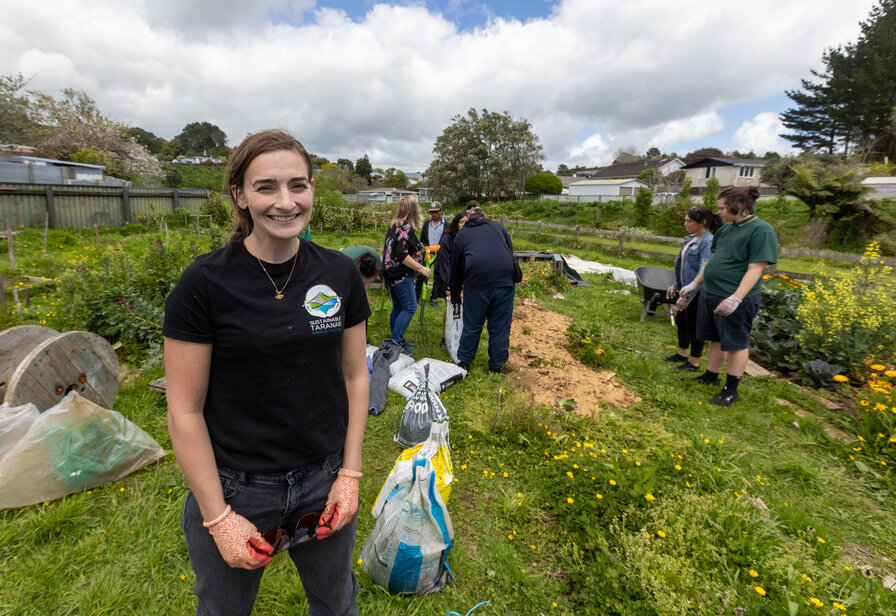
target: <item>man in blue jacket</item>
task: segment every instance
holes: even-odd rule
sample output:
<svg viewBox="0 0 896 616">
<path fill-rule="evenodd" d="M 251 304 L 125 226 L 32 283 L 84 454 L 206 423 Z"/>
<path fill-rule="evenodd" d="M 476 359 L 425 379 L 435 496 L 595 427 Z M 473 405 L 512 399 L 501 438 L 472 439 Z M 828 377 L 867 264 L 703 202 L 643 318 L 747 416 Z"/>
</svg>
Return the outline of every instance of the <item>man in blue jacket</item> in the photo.
<svg viewBox="0 0 896 616">
<path fill-rule="evenodd" d="M 514 273 L 511 238 L 502 224 L 487 219 L 481 207 L 474 207 L 470 210 L 468 221 L 455 237 L 451 255 L 450 282 L 451 298 L 463 297 L 463 329 L 458 350 L 458 365 L 469 371 L 478 350 L 482 328 L 487 320 L 489 338 L 488 351 L 490 372 L 506 374 L 505 364 L 507 360 L 515 290 L 513 279 Z"/>
</svg>

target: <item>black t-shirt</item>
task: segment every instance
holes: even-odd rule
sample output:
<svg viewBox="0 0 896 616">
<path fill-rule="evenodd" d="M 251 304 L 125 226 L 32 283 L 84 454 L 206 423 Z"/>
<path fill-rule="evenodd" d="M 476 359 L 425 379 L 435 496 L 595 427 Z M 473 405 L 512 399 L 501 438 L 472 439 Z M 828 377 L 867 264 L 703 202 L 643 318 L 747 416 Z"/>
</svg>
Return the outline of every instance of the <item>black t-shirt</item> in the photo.
<svg viewBox="0 0 896 616">
<path fill-rule="evenodd" d="M 341 363 L 341 342 L 343 330 L 363 322 L 371 314 L 359 271 L 351 258 L 308 241 L 301 241 L 293 275 L 280 300 L 275 299 L 274 286 L 240 240 L 201 256 L 188 267 L 166 301 L 163 335 L 177 340 L 213 344 L 208 390 L 204 410 L 217 465 L 251 472 L 276 473 L 312 464 L 343 447 L 348 423 L 348 400 Z M 291 260 L 280 264 L 264 264 L 271 277 L 281 288 L 294 264 Z"/>
</svg>

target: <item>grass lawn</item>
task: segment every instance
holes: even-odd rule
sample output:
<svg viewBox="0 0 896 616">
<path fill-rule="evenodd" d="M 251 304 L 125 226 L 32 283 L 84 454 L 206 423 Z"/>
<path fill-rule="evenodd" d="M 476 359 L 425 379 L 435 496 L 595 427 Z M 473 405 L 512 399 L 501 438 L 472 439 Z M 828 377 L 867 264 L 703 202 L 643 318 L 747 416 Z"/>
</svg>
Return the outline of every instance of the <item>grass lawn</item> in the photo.
<svg viewBox="0 0 896 616">
<path fill-rule="evenodd" d="M 675 333 L 667 318 L 654 316 L 641 323 L 638 292 L 598 275 L 584 275 L 592 287 L 574 288 L 537 266 L 527 265 L 516 303 L 528 299 L 575 320 L 607 348 L 606 370 L 641 400 L 622 409 L 605 405 L 595 419 L 556 406 L 536 405 L 522 379 L 487 374 L 484 341 L 470 376 L 441 394 L 450 417 L 455 482 L 448 505 L 456 534 L 449 560 L 456 581 L 436 596 L 423 597 L 390 596 L 357 567 L 362 615 L 464 614 L 485 600 L 474 616 L 534 614 L 616 614 L 635 615 L 732 614 L 742 606 L 748 615 L 896 614 L 896 592 L 885 589 L 881 581 L 896 574 L 893 450 L 829 438 L 826 424 L 856 434 L 861 416 L 831 411 L 796 385 L 770 378 L 744 378 L 740 401 L 726 410 L 707 404 L 717 389 L 681 381 L 679 372 L 659 359 L 675 346 Z M 77 614 L 185 614 L 194 611 L 193 576 L 178 523 L 187 487 L 171 454 L 156 464 L 116 482 L 54 501 L 0 512 L 0 613 L 16 615 Z M 400 451 L 392 438 L 399 426 L 404 399 L 390 391 L 387 411 L 369 419 L 365 443 L 357 553 L 374 525 L 369 509 Z M 124 379 L 115 409 L 142 427 L 169 451 L 164 398 L 146 387 L 163 373 L 157 361 Z M 37 254 L 20 256 L 20 268 L 52 276 L 67 262 L 96 266 L 89 233 L 63 232 L 48 258 L 42 256 L 40 231 L 27 230 L 21 244 Z M 282 555 L 267 567 L 255 614 L 306 614 L 303 592 L 290 562 Z M 390 302 L 374 289 L 368 340 L 374 344 L 387 337 Z M 24 320 L 32 323 L 53 313 L 56 289 L 38 291 Z M 315 234 L 314 241 L 333 248 L 360 242 L 379 248 L 381 236 Z M 577 256 L 630 268 L 651 260 L 582 249 Z M 425 316 L 435 359 L 448 359 L 439 348 L 442 310 L 426 309 Z M 512 352 L 509 365 L 519 367 L 524 360 Z M 7 314 L 6 327 L 22 322 Z M 102 240 L 127 244 L 133 237 Z"/>
</svg>

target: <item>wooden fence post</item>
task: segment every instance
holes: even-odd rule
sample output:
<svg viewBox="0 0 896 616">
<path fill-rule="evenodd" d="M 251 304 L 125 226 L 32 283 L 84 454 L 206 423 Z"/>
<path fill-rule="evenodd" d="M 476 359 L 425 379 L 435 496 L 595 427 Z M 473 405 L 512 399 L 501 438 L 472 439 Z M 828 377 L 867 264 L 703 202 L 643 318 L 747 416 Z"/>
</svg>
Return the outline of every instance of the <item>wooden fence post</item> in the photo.
<svg viewBox="0 0 896 616">
<path fill-rule="evenodd" d="M 625 232 L 620 232 L 618 245 L 617 252 L 620 256 L 623 252 L 624 248 L 625 235 Z"/>
<path fill-rule="evenodd" d="M 99 238 L 98 223 L 94 222 L 95 238 L 95 245 L 98 250 L 100 246 Z"/>
<path fill-rule="evenodd" d="M 577 225 L 575 227 L 575 241 L 578 242 L 579 240 L 580 227 L 581 226 Z"/>
<path fill-rule="evenodd" d="M 0 303 L 4 312 L 6 312 L 7 308 L 6 298 L 5 293 L 5 279 L 0 274 Z"/>
<path fill-rule="evenodd" d="M 47 256 L 48 252 L 48 239 L 49 217 L 49 212 L 45 216 L 45 222 L 44 245 L 44 256 Z"/>
<path fill-rule="evenodd" d="M 8 252 L 10 267 L 11 270 L 15 270 L 16 265 L 15 264 L 14 243 L 13 234 L 11 227 L 7 224 L 6 230 L 6 234 L 8 246 Z"/>
<path fill-rule="evenodd" d="M 131 223 L 131 211 L 129 193 L 129 187 L 123 186 L 122 194 L 121 199 L 122 213 L 123 223 Z"/>
<path fill-rule="evenodd" d="M 58 221 L 56 217 L 53 187 L 49 185 L 46 188 L 46 209 L 50 226 L 55 229 L 58 228 Z"/>
</svg>

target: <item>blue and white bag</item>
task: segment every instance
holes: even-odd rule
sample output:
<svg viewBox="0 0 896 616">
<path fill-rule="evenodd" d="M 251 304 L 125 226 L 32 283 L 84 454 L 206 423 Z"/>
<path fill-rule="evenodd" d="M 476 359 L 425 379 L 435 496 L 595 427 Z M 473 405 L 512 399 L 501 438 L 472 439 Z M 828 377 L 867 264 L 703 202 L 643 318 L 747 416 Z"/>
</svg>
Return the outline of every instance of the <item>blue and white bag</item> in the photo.
<svg viewBox="0 0 896 616">
<path fill-rule="evenodd" d="M 375 583 L 393 593 L 431 594 L 440 591 L 452 578 L 446 559 L 454 539 L 453 527 L 446 507 L 436 487 L 435 475 L 429 458 L 415 460 L 411 483 L 392 491 L 375 514 L 379 514 L 373 529 L 361 551 L 361 566 L 371 577 Z"/>
</svg>

